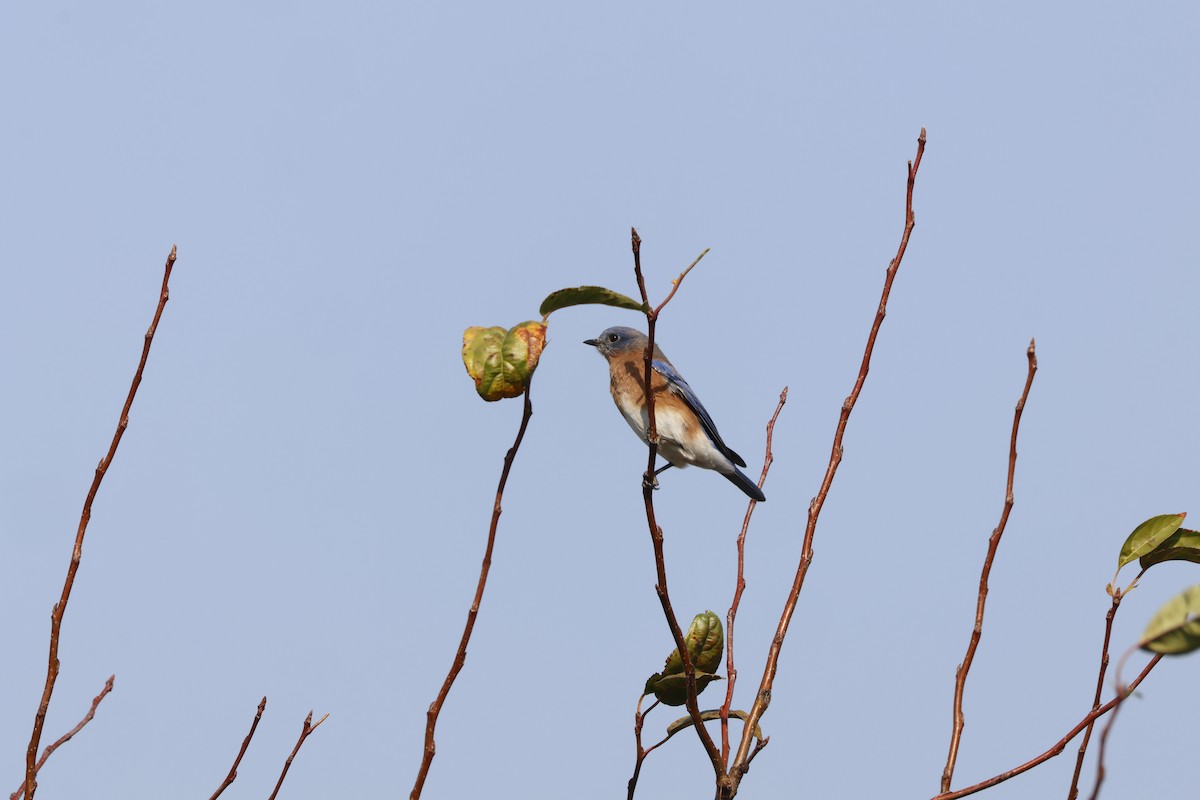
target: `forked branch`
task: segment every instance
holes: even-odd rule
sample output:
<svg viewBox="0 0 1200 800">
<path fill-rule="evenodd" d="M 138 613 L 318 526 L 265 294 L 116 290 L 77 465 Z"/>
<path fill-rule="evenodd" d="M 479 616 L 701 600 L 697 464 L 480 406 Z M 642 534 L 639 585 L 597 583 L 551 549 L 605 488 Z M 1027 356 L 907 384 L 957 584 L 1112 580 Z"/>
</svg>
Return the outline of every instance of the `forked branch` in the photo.
<svg viewBox="0 0 1200 800">
<path fill-rule="evenodd" d="M 39 772 L 51 754 L 78 733 L 92 720 L 101 701 L 112 691 L 116 675 L 112 675 L 108 679 L 99 694 L 93 698 L 90 708 L 80 722 L 53 743 L 47 746 L 45 750 L 35 765 L 35 771 Z M 18 789 L 10 795 L 10 800 L 20 800 L 25 791 L 25 782 L 23 781 Z"/>
<path fill-rule="evenodd" d="M 129 413 L 141 381 L 156 330 L 169 296 L 169 281 L 176 258 L 176 249 L 174 245 L 166 261 L 158 303 L 151 324 L 144 337 L 143 350 L 108 450 L 97 466 L 81 514 L 71 558 L 59 601 L 54 606 L 51 617 L 51 628 L 47 671 L 43 693 L 36 714 L 26 753 L 26 769 L 24 790 L 27 800 L 33 800 L 37 786 L 36 778 L 38 769 L 37 754 L 49 705 L 60 669 L 58 654 L 62 622 L 81 560 L 83 542 L 90 519 L 93 501 L 113 459 L 129 422 Z"/>
<path fill-rule="evenodd" d="M 937 795 L 931 800 L 956 800 L 983 790 L 1019 775 L 1062 753 L 1072 739 L 1096 720 L 1116 707 L 1143 681 L 1162 658 L 1162 654 L 1156 654 L 1147 664 L 1139 675 L 1126 687 L 1126 691 L 1103 705 L 1090 711 L 1082 720 L 1049 749 L 1023 764 L 966 788 Z"/>
<path fill-rule="evenodd" d="M 312 722 L 313 711 L 310 711 L 305 719 L 301 733 L 293 750 L 286 760 L 280 776 L 268 800 L 275 800 L 283 782 L 297 754 L 307 738 L 329 717 L 328 713 L 314 724 Z"/>
</svg>

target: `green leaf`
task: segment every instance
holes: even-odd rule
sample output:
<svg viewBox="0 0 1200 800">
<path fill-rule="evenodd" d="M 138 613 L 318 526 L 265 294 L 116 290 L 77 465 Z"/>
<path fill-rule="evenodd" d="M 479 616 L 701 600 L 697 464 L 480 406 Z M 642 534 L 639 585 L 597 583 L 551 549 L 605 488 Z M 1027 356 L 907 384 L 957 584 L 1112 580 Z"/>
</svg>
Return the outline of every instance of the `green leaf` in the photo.
<svg viewBox="0 0 1200 800">
<path fill-rule="evenodd" d="M 1200 648 L 1200 584 L 1191 587 L 1173 598 L 1163 605 L 1150 621 L 1139 644 L 1142 649 L 1157 653 L 1176 655 L 1187 653 Z"/>
<path fill-rule="evenodd" d="M 1134 530 L 1125 541 L 1119 554 L 1118 570 L 1152 551 L 1179 528 L 1187 514 L 1185 513 L 1155 516 L 1145 521 Z"/>
<path fill-rule="evenodd" d="M 539 360 L 546 343 L 546 325 L 535 321 L 527 321 L 507 330 L 501 327 L 470 327 L 464 331 L 462 353 L 464 364 L 480 396 L 489 402 L 521 395 L 525 390 Z"/>
<path fill-rule="evenodd" d="M 652 692 L 661 703 L 670 706 L 683 706 L 687 700 L 686 677 L 683 673 L 659 675 L 657 681 L 653 677 L 646 684 L 648 692 Z M 712 681 L 721 680 L 721 676 L 713 675 L 705 672 L 697 671 L 695 675 L 697 695 L 701 693 Z"/>
<path fill-rule="evenodd" d="M 706 612 L 696 615 L 689 627 L 685 640 L 685 644 L 697 672 L 713 672 L 720 667 L 723 654 L 723 629 L 719 618 L 710 609 Z M 683 664 L 677 648 L 667 658 L 663 673 L 669 675 L 683 672 Z"/>
<path fill-rule="evenodd" d="M 676 720 L 666 727 L 668 738 L 693 724 L 692 717 L 689 715 Z M 700 713 L 702 722 L 714 721 L 720 718 L 720 710 L 710 710 Z M 744 722 L 749 718 L 747 712 L 739 710 L 730 710 L 729 717 L 740 719 Z M 760 742 L 763 738 L 763 732 L 760 725 L 756 725 L 753 736 Z"/>
<path fill-rule="evenodd" d="M 595 286 L 581 286 L 562 289 L 552 293 L 543 300 L 539 310 L 544 319 L 551 313 L 562 308 L 583 304 L 600 304 L 641 311 L 648 310 L 644 304 L 626 296 L 603 287 Z"/>
<path fill-rule="evenodd" d="M 1195 563 L 1200 563 L 1200 532 L 1192 530 L 1180 528 L 1150 552 L 1140 557 L 1140 566 L 1145 569 L 1155 564 L 1170 561 L 1189 561 Z"/>
</svg>

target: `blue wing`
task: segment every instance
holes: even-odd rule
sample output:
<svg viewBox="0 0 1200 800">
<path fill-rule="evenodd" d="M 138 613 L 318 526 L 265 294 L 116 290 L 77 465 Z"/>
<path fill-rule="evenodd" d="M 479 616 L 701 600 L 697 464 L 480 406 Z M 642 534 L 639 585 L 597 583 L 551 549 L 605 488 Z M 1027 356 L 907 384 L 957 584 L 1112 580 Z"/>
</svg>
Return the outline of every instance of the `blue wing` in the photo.
<svg viewBox="0 0 1200 800">
<path fill-rule="evenodd" d="M 717 448 L 736 465 L 746 467 L 746 462 L 741 457 L 724 443 L 712 419 L 691 387 L 672 365 L 665 361 L 657 359 L 652 361 L 652 368 L 665 378 L 671 391 L 681 398 L 697 415 L 706 433 Z"/>
</svg>

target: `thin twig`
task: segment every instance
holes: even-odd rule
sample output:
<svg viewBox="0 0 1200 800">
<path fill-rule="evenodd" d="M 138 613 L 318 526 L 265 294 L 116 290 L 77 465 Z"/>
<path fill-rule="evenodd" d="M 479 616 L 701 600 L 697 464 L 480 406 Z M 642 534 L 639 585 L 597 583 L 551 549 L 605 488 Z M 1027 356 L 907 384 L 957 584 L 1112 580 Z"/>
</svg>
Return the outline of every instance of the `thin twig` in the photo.
<svg viewBox="0 0 1200 800">
<path fill-rule="evenodd" d="M 1101 787 L 1106 776 L 1105 759 L 1108 736 L 1119 712 L 1120 704 L 1113 709 L 1111 716 L 1106 722 L 1101 734 L 1096 767 L 1096 780 L 1089 800 L 1097 800 Z M 1126 695 L 1117 695 L 1123 700 Z"/>
<path fill-rule="evenodd" d="M 1120 704 L 1125 696 L 1119 695 L 1111 701 L 1091 711 L 1074 727 L 1053 746 L 1041 754 L 1019 766 L 963 789 L 937 795 L 931 800 L 953 800 L 973 794 L 1010 779 L 1029 770 L 1062 753 L 1072 739 L 1097 719 Z M 1127 688 L 1130 694 L 1142 682 L 1162 658 L 1162 654 L 1156 654 Z"/>
<path fill-rule="evenodd" d="M 737 539 L 737 573 L 734 596 L 727 614 L 726 627 L 727 685 L 726 698 L 721 710 L 722 761 L 727 764 L 730 748 L 728 722 L 737 675 L 734 657 L 734 624 L 741 597 L 745 588 L 744 571 L 744 550 L 745 540 L 752 515 L 758 502 L 751 498 L 749 502 L 740 533 Z M 786 385 L 781 392 L 777 406 L 766 427 L 766 440 L 764 462 L 757 486 L 762 489 L 773 461 L 772 442 L 775 423 L 787 399 L 788 389 Z"/>
<path fill-rule="evenodd" d="M 80 722 L 53 743 L 47 746 L 35 766 L 35 773 L 40 771 L 51 754 L 63 744 L 70 740 L 75 735 L 80 732 L 85 725 L 92 720 L 101 701 L 112 691 L 116 675 L 111 675 L 98 695 L 94 697 L 88 711 Z M 23 781 L 18 789 L 10 795 L 10 800 L 20 800 L 25 791 L 25 784 Z"/>
<path fill-rule="evenodd" d="M 228 774 L 216 791 L 211 795 L 210 800 L 216 800 L 237 777 L 237 769 L 249 746 L 266 706 L 267 700 L 265 695 L 259 704 L 249 732 L 245 738 Z"/>
<path fill-rule="evenodd" d="M 641 712 L 641 704 L 646 695 L 639 696 L 635 717 L 635 726 L 634 730 L 635 736 L 636 754 L 635 767 L 627 786 L 627 800 L 633 800 L 642 765 L 646 757 L 653 748 L 649 750 L 643 748 L 641 736 L 646 715 L 659 704 L 658 699 L 648 707 L 645 712 Z"/>
<path fill-rule="evenodd" d="M 813 556 L 813 542 L 818 519 L 843 456 L 842 440 L 849 417 L 860 395 L 868 373 L 872 354 L 880 327 L 886 314 L 886 306 L 895 277 L 906 250 L 915 222 L 912 201 L 915 181 L 926 144 L 926 133 L 923 127 L 919 135 L 916 158 L 908 163 L 905 208 L 905 224 L 896 256 L 891 261 L 887 270 L 881 297 L 867 342 L 857 379 L 851 393 L 843 403 L 831 450 L 831 456 L 819 491 L 810 504 L 802 550 L 793 585 L 784 606 L 776 632 L 769 649 L 763 676 L 732 765 L 729 770 L 732 785 L 723 796 L 734 797 L 741 778 L 748 769 L 752 733 L 769 704 L 781 649 Z"/>
<path fill-rule="evenodd" d="M 330 716 L 327 712 L 317 723 L 312 724 L 312 719 L 313 713 L 311 709 L 305 720 L 301 733 L 293 750 L 286 760 L 280 776 L 268 800 L 274 800 L 277 796 L 280 788 L 287 774 L 294 759 L 307 738 L 312 733 Z"/>
<path fill-rule="evenodd" d="M 1093 710 L 1100 706 L 1104 679 L 1110 659 L 1109 650 L 1113 621 L 1123 596 L 1119 587 L 1113 586 L 1112 591 L 1112 600 L 1110 608 L 1106 615 L 1105 632 L 1103 642 L 1101 659 L 1094 697 Z M 1094 726 L 1094 721 L 1087 726 L 1079 749 L 1068 796 L 1069 800 L 1076 800 L 1078 793 L 1078 786 L 1085 757 L 1089 742 Z"/>
<path fill-rule="evenodd" d="M 1121 675 L 1124 665 L 1131 654 L 1139 648 L 1136 644 L 1127 650 L 1119 661 L 1115 672 L 1116 694 L 1114 701 L 1115 705 L 1111 716 L 1106 722 L 1100 738 L 1100 745 L 1097 757 L 1096 778 L 1090 800 L 1097 800 L 1106 774 L 1105 761 L 1107 746 L 1107 739 L 1114 724 L 1121 704 L 1133 693 L 1134 685 L 1126 686 L 1122 683 Z M 1132 588 L 1146 570 L 1144 567 L 1129 587 Z M 1114 587 L 1114 594 L 1120 595 L 1120 590 Z"/>
<path fill-rule="evenodd" d="M 718 785 L 727 779 L 725 768 L 719 749 L 702 723 L 698 704 L 694 665 L 669 597 L 665 565 L 662 530 L 656 523 L 653 498 L 658 441 L 655 413 L 655 405 L 651 381 L 656 319 L 689 272 L 708 251 L 704 251 L 673 283 L 673 288 L 664 301 L 654 308 L 650 306 L 640 262 L 640 238 L 635 228 L 631 233 L 635 274 L 643 303 L 647 311 L 648 339 L 644 357 L 644 391 L 646 399 L 648 422 L 648 465 L 643 480 L 643 496 L 647 520 L 655 556 L 657 579 L 655 588 L 682 661 L 687 693 L 686 706 L 702 743 L 711 761 Z"/>
<path fill-rule="evenodd" d="M 25 793 L 27 800 L 33 800 L 37 785 L 37 753 L 48 708 L 60 668 L 58 656 L 59 640 L 63 618 L 81 560 L 83 541 L 90 520 L 93 501 L 112 461 L 129 422 L 129 413 L 143 374 L 155 332 L 169 296 L 168 288 L 169 280 L 176 257 L 176 249 L 174 245 L 165 263 L 164 273 L 159 299 L 152 322 L 144 337 L 143 351 L 108 451 L 98 464 L 83 507 L 70 562 L 59 601 L 54 606 L 51 617 L 51 629 L 47 672 L 43 693 L 36 713 L 31 736 L 26 753 Z"/>
<path fill-rule="evenodd" d="M 677 278 L 672 281 L 672 287 L 670 291 L 661 303 L 653 310 L 652 314 L 656 318 L 675 295 L 683 280 L 698 263 L 707 255 L 711 248 L 706 248 L 681 273 Z M 643 295 L 643 301 L 646 302 L 644 286 L 644 282 L 639 282 L 639 287 L 642 291 Z M 638 241 L 639 253 L 638 257 L 640 265 L 640 237 Z M 636 237 L 636 230 L 634 234 Z"/>
<path fill-rule="evenodd" d="M 1028 371 L 1024 388 L 1015 409 L 1011 433 L 1005 498 L 999 523 L 990 536 L 980 578 L 974 624 L 964 658 L 957 668 L 953 700 L 952 735 L 950 741 L 947 761 L 943 771 L 940 788 L 942 792 L 949 792 L 965 721 L 962 707 L 966 681 L 981 637 L 990 572 L 1001 539 L 1005 530 L 1014 502 L 1013 490 L 1017 455 L 1017 444 L 1020 422 L 1037 369 L 1035 343 L 1032 339 L 1027 350 Z"/>
<path fill-rule="evenodd" d="M 467 618 L 455 658 L 438 694 L 428 709 L 422 761 L 409 800 L 417 800 L 420 796 L 436 750 L 434 735 L 438 717 L 454 681 L 465 664 L 467 648 L 482 600 L 491 563 L 499 519 L 502 512 L 501 502 L 510 471 L 533 412 L 530 397 L 531 382 L 525 389 L 523 415 L 513 445 L 506 453 L 495 497 L 487 541 L 476 590 Z"/>
</svg>

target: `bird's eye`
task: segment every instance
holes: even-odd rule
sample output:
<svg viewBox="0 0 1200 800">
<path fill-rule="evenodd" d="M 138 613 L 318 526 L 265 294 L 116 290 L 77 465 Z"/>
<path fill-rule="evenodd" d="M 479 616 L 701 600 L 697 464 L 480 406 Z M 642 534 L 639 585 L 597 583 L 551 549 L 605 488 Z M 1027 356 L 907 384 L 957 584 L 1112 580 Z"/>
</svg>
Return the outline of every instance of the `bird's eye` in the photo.
<svg viewBox="0 0 1200 800">
<path fill-rule="evenodd" d="M 607 337 L 610 342 L 614 343 L 618 342 L 620 338 L 618 334 L 613 333 Z"/>
</svg>

